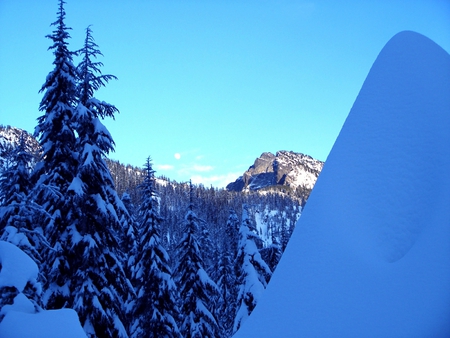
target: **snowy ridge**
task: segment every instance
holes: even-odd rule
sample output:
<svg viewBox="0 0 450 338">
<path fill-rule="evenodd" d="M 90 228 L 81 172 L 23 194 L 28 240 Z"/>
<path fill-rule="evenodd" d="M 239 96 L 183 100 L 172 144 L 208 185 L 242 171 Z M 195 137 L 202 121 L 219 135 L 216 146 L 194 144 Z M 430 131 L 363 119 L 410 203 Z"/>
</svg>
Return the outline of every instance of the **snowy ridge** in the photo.
<svg viewBox="0 0 450 338">
<path fill-rule="evenodd" d="M 0 172 L 11 164 L 11 160 L 10 157 L 13 151 L 13 149 L 19 145 L 21 136 L 23 136 L 24 144 L 25 149 L 32 155 L 32 165 L 35 164 L 39 156 L 40 148 L 38 143 L 34 137 L 29 133 L 19 128 L 8 126 L 4 126 L 0 125 Z"/>
<path fill-rule="evenodd" d="M 227 185 L 227 190 L 236 191 L 255 191 L 277 185 L 288 187 L 294 191 L 300 188 L 307 191 L 307 195 L 311 191 L 323 167 L 324 162 L 315 159 L 308 155 L 291 151 L 283 151 L 277 151 L 275 155 L 269 152 L 263 153 L 245 173 L 234 182 Z"/>
<path fill-rule="evenodd" d="M 450 183 L 450 132 L 450 55 L 426 37 L 413 32 L 402 32 L 393 37 L 382 50 L 371 69 L 328 158 L 323 170 L 293 235 L 266 291 L 249 319 L 235 337 L 450 337 L 450 331 Z"/>
<path fill-rule="evenodd" d="M 278 170 L 282 172 L 286 172 L 286 176 L 284 181 L 286 185 L 290 186 L 295 189 L 296 187 L 302 186 L 312 190 L 319 174 L 323 168 L 324 162 L 315 159 L 308 155 L 287 151 L 278 151 L 276 154 L 276 162 L 278 166 Z"/>
<path fill-rule="evenodd" d="M 39 145 L 35 138 L 31 134 L 26 131 L 19 128 L 8 126 L 4 126 L 0 125 L 0 144 L 4 145 L 6 144 L 17 145 L 20 140 L 20 136 L 23 134 L 25 137 L 25 142 L 30 149 L 34 151 L 39 151 Z"/>
</svg>

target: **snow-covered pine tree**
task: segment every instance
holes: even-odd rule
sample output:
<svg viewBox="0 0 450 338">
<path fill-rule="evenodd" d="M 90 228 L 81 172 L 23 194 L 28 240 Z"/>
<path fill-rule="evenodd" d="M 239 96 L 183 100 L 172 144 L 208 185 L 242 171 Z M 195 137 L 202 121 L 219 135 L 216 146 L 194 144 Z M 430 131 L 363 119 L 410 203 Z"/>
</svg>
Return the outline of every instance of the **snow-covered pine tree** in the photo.
<svg viewBox="0 0 450 338">
<path fill-rule="evenodd" d="M 138 223 L 136 217 L 136 208 L 132 202 L 131 197 L 128 193 L 123 193 L 122 198 L 122 202 L 128 212 L 129 216 L 128 218 L 126 214 L 123 214 L 120 221 L 123 229 L 121 241 L 121 247 L 123 252 L 126 253 L 126 257 L 125 270 L 127 276 L 131 281 L 131 269 L 135 266 L 136 258 L 137 253 L 140 240 L 138 236 Z"/>
<path fill-rule="evenodd" d="M 131 196 L 127 193 L 123 193 L 122 198 L 122 202 L 129 214 L 121 213 L 121 217 L 120 222 L 122 227 L 122 231 L 120 241 L 120 246 L 123 253 L 125 253 L 124 268 L 125 274 L 133 286 L 132 277 L 132 270 L 136 263 L 136 258 L 140 241 L 138 235 L 138 229 L 137 212 L 135 207 L 131 200 Z M 128 332 L 131 332 L 131 326 L 133 322 L 134 303 L 136 296 L 135 292 L 130 295 L 125 303 L 125 314 L 127 318 Z M 137 289 L 133 288 L 134 292 Z"/>
<path fill-rule="evenodd" d="M 282 254 L 281 247 L 276 237 L 272 235 L 272 243 L 265 247 L 260 250 L 260 254 L 263 259 L 267 264 L 272 272 L 274 272 L 281 258 Z"/>
<path fill-rule="evenodd" d="M 234 209 L 230 209 L 225 231 L 229 249 L 231 254 L 231 255 L 233 262 L 236 258 L 238 250 L 239 236 L 240 222 L 235 210 Z"/>
<path fill-rule="evenodd" d="M 240 238 L 236 263 L 239 270 L 238 275 L 238 280 L 239 290 L 237 302 L 237 310 L 235 318 L 233 331 L 236 332 L 251 313 L 256 305 L 259 298 L 266 287 L 271 275 L 271 270 L 261 257 L 256 244 L 260 239 L 255 230 L 257 229 L 253 226 L 249 217 L 248 207 L 245 203 L 243 206 L 242 219 L 240 230 Z"/>
<path fill-rule="evenodd" d="M 217 274 L 218 275 L 217 282 L 220 292 L 220 296 L 218 304 L 216 307 L 216 311 L 224 337 L 231 337 L 233 333 L 233 328 L 236 309 L 236 305 L 238 289 L 235 265 L 234 264 L 235 259 L 232 248 L 231 242 L 229 237 L 225 236 L 222 243 L 222 247 L 219 256 Z"/>
<path fill-rule="evenodd" d="M 21 201 L 25 199 L 32 187 L 30 179 L 30 174 L 31 170 L 30 166 L 31 160 L 31 156 L 27 150 L 22 134 L 19 140 L 19 144 L 15 144 L 11 149 L 7 159 L 9 163 L 1 173 L 0 180 L 0 206 L 2 209 L 0 221 L 0 231 L 3 231 L 6 225 L 13 223 L 11 218 L 18 214 L 17 209 Z"/>
<path fill-rule="evenodd" d="M 180 297 L 181 307 L 181 321 L 180 330 L 184 338 L 206 338 L 219 337 L 220 335 L 218 323 L 211 311 L 211 306 L 210 302 L 214 299 L 214 293 L 218 292 L 217 285 L 214 283 L 206 272 L 203 266 L 202 256 L 200 252 L 197 236 L 200 220 L 194 212 L 193 191 L 192 183 L 190 181 L 190 200 L 187 212 L 185 218 L 184 234 L 178 246 L 178 264 L 175 271 L 176 273 Z"/>
<path fill-rule="evenodd" d="M 40 266 L 42 262 L 42 258 L 40 254 L 42 243 L 45 239 L 42 233 L 42 229 L 36 225 L 32 218 L 34 214 L 43 213 L 40 207 L 32 201 L 29 195 L 33 187 L 31 180 L 31 165 L 33 156 L 27 148 L 23 133 L 20 136 L 19 142 L 11 152 L 10 157 L 10 165 L 0 174 L 0 236 L 2 240 L 7 241 L 16 245 L 25 252 Z"/>
<path fill-rule="evenodd" d="M 56 27 L 52 34 L 47 36 L 54 43 L 48 48 L 54 52 L 55 58 L 53 62 L 54 68 L 48 75 L 40 91 L 44 93 L 39 109 L 45 113 L 38 118 L 38 124 L 35 129 L 34 135 L 38 138 L 42 152 L 41 161 L 36 165 L 33 175 L 36 184 L 34 189 L 33 198 L 47 213 L 48 217 L 41 218 L 41 225 L 51 246 L 51 250 L 45 250 L 43 270 L 48 279 L 43 288 L 47 291 L 44 301 L 47 308 L 59 308 L 64 307 L 70 297 L 69 291 L 70 259 L 67 246 L 63 243 L 65 239 L 62 235 L 68 226 L 67 216 L 74 205 L 66 198 L 67 190 L 75 175 L 78 162 L 76 147 L 76 140 L 73 125 L 74 108 L 76 104 L 76 89 L 77 75 L 73 60 L 74 52 L 69 51 L 67 41 L 70 37 L 68 32 L 70 28 L 65 25 L 65 18 L 64 1 L 60 0 L 57 15 L 57 20 L 51 25 Z"/>
<path fill-rule="evenodd" d="M 1 142 L 0 140 L 0 174 L 10 166 L 11 159 L 11 155 L 13 151 L 14 147 L 12 143 L 6 142 Z M 2 125 L 0 125 L 1 129 Z"/>
<path fill-rule="evenodd" d="M 239 219 L 234 209 L 230 209 L 228 218 L 223 234 L 220 239 L 219 244 L 216 249 L 216 262 L 211 270 L 211 276 L 216 282 L 220 292 L 216 297 L 214 310 L 220 326 L 223 337 L 231 337 L 233 331 L 233 327 L 236 310 L 236 304 L 238 291 L 235 262 L 239 237 Z"/>
<path fill-rule="evenodd" d="M 199 238 L 198 236 L 199 245 L 201 249 L 201 253 L 204 267 L 206 271 L 210 274 L 215 262 L 213 258 L 214 254 L 214 250 L 209 231 L 207 222 L 199 218 L 199 225 L 198 223 L 199 233 Z"/>
<path fill-rule="evenodd" d="M 70 260 L 70 280 L 69 289 L 70 296 L 67 305 L 77 311 L 82 325 L 89 337 L 128 337 L 125 304 L 134 292 L 131 284 L 125 274 L 123 253 L 120 249 L 120 234 L 122 230 L 120 216 L 128 214 L 114 187 L 113 181 L 104 159 L 109 152 L 113 150 L 114 142 L 106 127 L 101 123 L 100 118 L 111 117 L 118 111 L 116 107 L 95 98 L 94 92 L 115 76 L 109 75 L 102 75 L 99 68 L 102 64 L 92 60 L 101 54 L 92 36 L 90 27 L 87 27 L 84 46 L 79 52 L 83 58 L 77 69 L 79 78 L 78 94 L 79 101 L 72 121 L 78 134 L 76 149 L 79 155 L 79 162 L 75 176 L 67 191 L 75 208 L 68 215 L 69 223 L 62 233 Z"/>
<path fill-rule="evenodd" d="M 133 270 L 133 279 L 137 296 L 134 306 L 132 326 L 130 330 L 132 337 L 163 337 L 170 338 L 181 337 L 176 321 L 178 317 L 178 312 L 176 294 L 176 289 L 169 262 L 170 258 L 162 244 L 160 230 L 162 219 L 159 213 L 159 197 L 156 190 L 154 172 L 151 161 L 150 156 L 143 167 L 146 173 L 144 181 L 140 186 L 142 193 L 142 200 L 139 210 L 139 219 L 140 223 L 139 230 L 140 243 L 136 260 L 136 264 Z"/>
</svg>

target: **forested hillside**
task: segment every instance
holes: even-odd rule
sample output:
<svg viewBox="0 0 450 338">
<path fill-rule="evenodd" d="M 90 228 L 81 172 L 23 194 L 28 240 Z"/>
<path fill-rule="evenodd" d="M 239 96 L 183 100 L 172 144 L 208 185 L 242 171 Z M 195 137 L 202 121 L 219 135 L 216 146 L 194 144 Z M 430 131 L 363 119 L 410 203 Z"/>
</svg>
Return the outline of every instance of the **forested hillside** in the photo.
<svg viewBox="0 0 450 338">
<path fill-rule="evenodd" d="M 38 110 L 43 114 L 38 118 L 33 137 L 16 127 L 0 127 L 0 239 L 19 248 L 28 258 L 8 244 L 1 247 L 0 262 L 11 262 L 10 255 L 28 263 L 16 269 L 0 270 L 0 331 L 14 338 L 31 315 L 36 336 L 61 336 L 65 330 L 58 323 L 69 323 L 78 338 L 81 326 L 88 337 L 230 337 L 252 312 L 271 277 L 286 246 L 307 197 L 303 190 L 299 196 L 293 189 L 267 186 L 262 190 L 241 192 L 176 182 L 163 177 L 157 177 L 149 154 L 142 154 L 143 168 L 135 168 L 107 159 L 114 148 L 114 140 L 102 121 L 118 113 L 116 106 L 96 98 L 97 91 L 117 77 L 101 73 L 102 63 L 96 59 L 102 55 L 93 37 L 91 26 L 87 26 L 85 41 L 80 50 L 70 51 L 68 45 L 70 27 L 65 24 L 64 0 L 60 0 L 53 32 L 48 36 L 54 56 L 53 67 L 41 87 L 42 99 Z M 73 309 L 78 315 L 79 323 L 74 321 L 73 311 L 56 312 L 64 318 L 57 321 L 39 321 L 37 315 L 48 310 Z"/>
<path fill-rule="evenodd" d="M 288 242 L 297 220 L 300 216 L 304 200 L 300 197 L 292 196 L 292 191 L 281 186 L 267 187 L 259 191 L 239 192 L 172 181 L 165 177 L 154 178 L 155 172 L 151 169 L 150 179 L 145 168 L 138 168 L 105 158 L 112 180 L 124 212 L 120 220 L 121 228 L 117 229 L 116 240 L 121 243 L 122 261 L 130 281 L 133 270 L 148 232 L 142 229 L 143 215 L 148 211 L 147 198 L 144 189 L 146 179 L 153 181 L 151 197 L 158 225 L 159 242 L 167 254 L 167 263 L 170 269 L 175 269 L 179 258 L 179 244 L 185 234 L 186 216 L 189 210 L 195 211 L 198 221 L 194 233 L 199 244 L 203 270 L 210 275 L 212 283 L 216 284 L 216 295 L 209 299 L 211 308 L 215 309 L 212 314 L 217 321 L 217 335 L 224 337 L 230 336 L 235 328 L 235 319 L 241 306 L 237 301 L 240 288 L 245 286 L 244 272 L 237 272 L 243 267 L 238 265 L 238 251 L 241 244 L 241 255 L 245 253 L 245 237 L 239 234 L 244 223 L 251 233 L 250 237 L 262 262 L 272 274 Z M 34 215 L 34 210 L 46 214 L 40 204 L 31 203 L 26 195 L 21 193 L 22 199 L 10 200 L 16 195 L 7 188 L 14 182 L 22 189 L 26 187 L 30 197 L 35 193 L 38 186 L 32 186 L 31 181 L 25 183 L 19 180 L 24 176 L 29 177 L 36 171 L 36 160 L 42 151 L 36 147 L 36 141 L 26 132 L 14 127 L 0 127 L 1 151 L 1 211 L 0 215 L 2 239 L 18 245 L 33 258 L 40 267 L 40 282 L 44 282 L 48 276 L 44 275 L 42 258 L 45 254 L 42 248 L 49 244 L 45 238 L 36 234 L 31 220 L 40 219 L 40 215 Z M 27 228 L 12 228 L 23 218 Z M 25 247 L 19 239 L 24 236 L 27 238 Z M 254 303 L 256 303 L 259 294 L 254 296 Z M 5 299 L 4 306 L 12 301 Z M 46 223 L 54 218 L 43 219 Z M 270 274 L 264 285 L 270 280 Z M 78 309 L 79 313 L 87 309 Z M 133 282 L 139 285 L 138 279 Z M 42 305 L 43 300 L 37 297 Z M 149 260 L 142 263 L 149 264 Z M 139 320 L 134 325 L 139 325 Z"/>
<path fill-rule="evenodd" d="M 157 177 L 149 154 L 142 154 L 144 167 L 137 168 L 107 159 L 114 148 L 114 140 L 101 120 L 114 117 L 118 110 L 115 106 L 96 98 L 96 91 L 117 77 L 101 73 L 102 63 L 96 60 L 102 55 L 94 39 L 91 27 L 87 27 L 84 45 L 77 51 L 68 50 L 69 28 L 65 24 L 64 0 L 60 0 L 53 33 L 48 36 L 54 56 L 54 68 L 47 76 L 40 91 L 43 96 L 39 108 L 41 113 L 33 135 L 14 127 L 0 127 L 0 242 L 4 250 L 0 252 L 0 262 L 12 262 L 11 256 L 27 263 L 17 269 L 0 269 L 0 332 L 10 337 L 22 336 L 25 322 L 31 323 L 34 336 L 57 337 L 61 335 L 79 337 L 82 330 L 89 337 L 229 337 L 239 328 L 253 310 L 272 275 L 288 242 L 307 196 L 304 192 L 280 186 L 266 186 L 258 191 L 230 191 Z M 62 316 L 59 320 L 41 320 L 41 314 Z M 46 312 L 46 310 L 74 309 L 78 316 L 76 321 L 73 311 Z M 72 329 L 68 334 L 59 322 Z"/>
<path fill-rule="evenodd" d="M 238 192 L 220 188 L 208 187 L 201 185 L 193 185 L 194 193 L 199 214 L 211 226 L 211 233 L 220 235 L 225 228 L 230 209 L 235 210 L 241 219 L 243 203 L 248 205 L 251 219 L 257 226 L 259 234 L 266 245 L 271 245 L 274 240 L 281 245 L 283 251 L 301 213 L 302 206 L 305 202 L 305 194 L 298 196 L 290 189 L 281 185 L 270 186 L 257 191 Z M 189 182 L 181 183 L 173 181 L 166 177 L 160 176 L 155 179 L 155 186 L 159 192 L 161 203 L 161 216 L 166 220 L 168 241 L 176 232 L 177 227 L 181 224 L 189 197 Z M 128 195 L 131 203 L 135 207 L 140 204 L 141 198 L 139 187 L 145 176 L 144 169 L 128 165 L 124 165 L 118 161 L 106 159 L 119 196 Z"/>
</svg>

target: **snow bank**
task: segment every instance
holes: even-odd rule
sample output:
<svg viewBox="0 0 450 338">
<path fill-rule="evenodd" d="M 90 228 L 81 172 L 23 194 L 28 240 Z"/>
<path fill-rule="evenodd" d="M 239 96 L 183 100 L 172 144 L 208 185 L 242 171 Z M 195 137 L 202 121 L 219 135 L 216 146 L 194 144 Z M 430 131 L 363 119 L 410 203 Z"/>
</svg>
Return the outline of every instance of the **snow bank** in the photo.
<svg viewBox="0 0 450 338">
<path fill-rule="evenodd" d="M 373 65 L 323 169 L 289 244 L 266 291 L 249 319 L 234 337 L 450 337 L 450 88 L 450 55 L 426 37 L 413 32 L 400 32 L 388 42 Z"/>
<path fill-rule="evenodd" d="M 87 338 L 79 322 L 77 313 L 71 309 L 61 309 L 59 310 L 50 310 L 32 314 L 13 311 L 9 312 L 0 325 L 0 337 L 5 338 L 22 338 L 26 337 L 41 338 Z"/>
<path fill-rule="evenodd" d="M 21 293 L 28 282 L 36 283 L 38 272 L 38 267 L 30 257 L 14 245 L 4 241 L 0 241 L 0 287 L 11 286 L 15 286 Z"/>
<path fill-rule="evenodd" d="M 37 282 L 38 268 L 32 259 L 16 246 L 8 242 L 0 241 L 0 289 L 4 287 L 15 287 L 19 292 L 15 298 L 13 304 L 4 305 L 0 314 L 5 316 L 0 323 L 0 337 L 5 338 L 22 338 L 26 337 L 43 338 L 58 338 L 62 337 L 71 338 L 87 338 L 80 324 L 77 313 L 73 310 L 69 309 L 36 312 L 36 307 L 22 292 L 28 282 L 39 289 L 39 285 Z"/>
</svg>

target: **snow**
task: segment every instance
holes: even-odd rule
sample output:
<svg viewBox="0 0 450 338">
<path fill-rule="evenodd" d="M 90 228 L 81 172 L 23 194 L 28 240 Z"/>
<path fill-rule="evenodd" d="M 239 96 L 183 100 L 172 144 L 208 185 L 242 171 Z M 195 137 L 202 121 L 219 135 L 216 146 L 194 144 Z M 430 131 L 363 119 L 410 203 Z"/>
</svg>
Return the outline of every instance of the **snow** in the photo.
<svg viewBox="0 0 450 338">
<path fill-rule="evenodd" d="M 261 212 L 256 211 L 254 215 L 255 225 L 257 230 L 260 235 L 261 239 L 267 240 L 268 236 L 268 225 L 267 223 L 263 221 L 262 216 L 260 213 Z"/>
<path fill-rule="evenodd" d="M 95 133 L 99 134 L 104 135 L 109 139 L 112 139 L 112 137 L 108 130 L 103 124 L 100 120 L 101 119 L 95 118 L 94 121 Z M 104 101 L 103 104 L 105 104 Z"/>
<path fill-rule="evenodd" d="M 74 310 L 68 309 L 45 311 L 38 309 L 22 292 L 27 284 L 31 282 L 39 291 L 40 287 L 36 281 L 38 273 L 38 268 L 32 259 L 21 250 L 11 243 L 0 241 L 0 289 L 3 287 L 16 287 L 19 292 L 13 301 L 13 304 L 6 305 L 1 308 L 1 313 L 4 317 L 0 324 L 0 337 L 5 338 L 16 338 L 31 337 L 38 338 L 42 337 L 49 338 L 65 337 L 70 338 L 78 338 L 86 336 L 79 322 L 78 316 Z"/>
<path fill-rule="evenodd" d="M 210 286 L 216 289 L 217 289 L 217 287 L 203 268 L 199 268 L 197 272 L 198 277 L 202 285 L 206 286 Z"/>
<path fill-rule="evenodd" d="M 62 309 L 58 310 L 49 310 L 33 314 L 13 311 L 9 312 L 0 325 L 0 337 L 5 338 L 22 338 L 26 337 L 41 338 L 58 338 L 62 337 L 69 338 L 86 338 L 84 331 L 79 323 L 78 316 L 74 310 L 70 309 Z"/>
<path fill-rule="evenodd" d="M 23 293 L 19 293 L 14 299 L 12 304 L 10 304 L 3 306 L 2 310 L 2 314 L 5 314 L 11 311 L 21 312 L 28 313 L 35 313 L 36 309 L 34 305 Z"/>
<path fill-rule="evenodd" d="M 99 213 L 103 214 L 107 214 L 107 208 L 108 208 L 105 201 L 103 199 L 100 194 L 94 194 L 96 195 L 92 195 L 97 205 L 97 210 L 98 208 Z"/>
<path fill-rule="evenodd" d="M 31 245 L 27 237 L 24 233 L 20 232 L 18 232 L 18 229 L 14 226 L 9 226 L 9 225 L 4 228 L 3 236 L 2 234 L 2 239 L 19 247 L 21 246 L 24 247 L 31 247 Z M 22 231 L 24 230 L 23 228 Z M 1 258 L 1 253 L 0 256 Z"/>
<path fill-rule="evenodd" d="M 38 271 L 37 266 L 32 259 L 21 250 L 11 243 L 0 241 L 0 287 L 9 286 L 15 286 L 20 292 L 24 289 L 28 281 L 35 282 L 37 277 Z"/>
<path fill-rule="evenodd" d="M 338 137 L 274 275 L 269 285 L 252 314 L 235 337 L 450 337 L 450 185 L 450 55 L 429 39 L 417 33 L 407 31 L 397 34 L 386 44 L 373 65 Z"/>
</svg>

